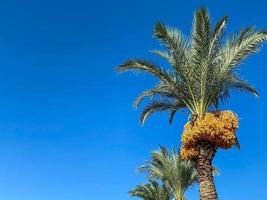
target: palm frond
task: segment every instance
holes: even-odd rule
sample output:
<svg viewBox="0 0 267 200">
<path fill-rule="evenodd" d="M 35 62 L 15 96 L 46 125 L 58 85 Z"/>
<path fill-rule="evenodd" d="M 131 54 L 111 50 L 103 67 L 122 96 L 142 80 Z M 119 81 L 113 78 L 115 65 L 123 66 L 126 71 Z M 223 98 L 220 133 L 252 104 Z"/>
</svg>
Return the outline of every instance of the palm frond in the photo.
<svg viewBox="0 0 267 200">
<path fill-rule="evenodd" d="M 151 53 L 153 53 L 162 57 L 168 61 L 173 67 L 175 71 L 176 75 L 183 77 L 186 70 L 185 69 L 186 62 L 188 61 L 187 57 L 189 57 L 189 45 L 188 38 L 187 38 L 177 29 L 170 27 L 169 27 L 162 23 L 158 22 L 155 26 L 154 31 L 154 36 L 166 47 L 167 51 L 158 51 L 156 50 Z"/>
<path fill-rule="evenodd" d="M 146 60 L 142 59 L 133 59 L 129 60 L 120 65 L 117 69 L 120 72 L 132 71 L 139 72 L 146 72 L 154 76 L 159 78 L 161 80 L 166 82 L 171 83 L 172 81 L 168 73 L 164 70 L 156 65 L 156 64 Z"/>
<path fill-rule="evenodd" d="M 229 86 L 230 90 L 231 88 L 236 89 L 243 91 L 245 91 L 251 93 L 255 96 L 258 97 L 259 95 L 255 88 L 248 83 L 249 82 L 242 80 L 239 79 L 235 80 L 230 83 L 231 85 Z"/>
<path fill-rule="evenodd" d="M 147 105 L 142 112 L 140 119 L 142 126 L 146 120 L 149 116 L 155 112 L 164 111 L 166 111 L 172 109 L 174 105 L 172 105 L 174 104 L 168 101 L 153 101 Z"/>
<path fill-rule="evenodd" d="M 218 55 L 222 46 L 222 38 L 224 34 L 225 29 L 227 24 L 228 18 L 228 16 L 225 16 L 217 22 L 211 34 L 211 38 L 209 52 L 209 58 L 211 62 L 215 62 L 214 61 Z M 215 66 L 218 63 L 214 63 Z"/>
<path fill-rule="evenodd" d="M 152 50 L 150 51 L 153 55 L 154 54 L 166 60 L 169 64 L 174 65 L 175 65 L 175 61 L 171 54 L 169 52 L 162 50 Z"/>
<path fill-rule="evenodd" d="M 136 186 L 136 188 L 135 188 L 129 192 L 132 197 L 138 197 L 144 200 L 171 200 L 172 195 L 168 188 L 167 188 L 165 184 L 161 185 L 156 181 L 151 179 L 150 181 L 149 179 L 149 183 L 141 185 Z"/>
<path fill-rule="evenodd" d="M 179 95 L 172 91 L 170 91 L 169 85 L 163 84 L 165 83 L 160 83 L 153 88 L 145 91 L 140 95 L 137 97 L 133 105 L 135 109 L 136 108 L 137 108 L 144 99 L 144 98 L 149 97 L 153 100 L 155 96 L 156 95 L 160 95 L 160 97 L 169 98 L 179 98 Z"/>
<path fill-rule="evenodd" d="M 164 44 L 170 52 L 170 53 L 174 53 L 176 51 L 183 51 L 181 52 L 179 53 L 185 53 L 184 51 L 186 51 L 186 45 L 185 38 L 182 33 L 178 29 L 169 27 L 162 23 L 158 22 L 159 23 L 156 23 L 154 30 L 154 36 L 162 42 L 162 44 Z"/>
<path fill-rule="evenodd" d="M 227 42 L 225 48 L 223 48 L 221 53 L 222 57 L 222 68 L 225 69 L 230 68 L 234 68 L 238 67 L 240 63 L 244 60 L 251 54 L 255 53 L 259 50 L 261 45 L 267 38 L 267 33 L 264 29 L 264 31 L 256 31 L 255 32 L 254 27 L 250 27 L 243 29 L 237 34 L 232 34 L 232 36 Z"/>
<path fill-rule="evenodd" d="M 179 101 L 176 101 L 173 107 L 170 112 L 169 117 L 169 123 L 172 124 L 173 120 L 174 117 L 177 111 L 181 110 L 181 109 L 186 107 L 186 106 L 183 102 Z"/>
</svg>

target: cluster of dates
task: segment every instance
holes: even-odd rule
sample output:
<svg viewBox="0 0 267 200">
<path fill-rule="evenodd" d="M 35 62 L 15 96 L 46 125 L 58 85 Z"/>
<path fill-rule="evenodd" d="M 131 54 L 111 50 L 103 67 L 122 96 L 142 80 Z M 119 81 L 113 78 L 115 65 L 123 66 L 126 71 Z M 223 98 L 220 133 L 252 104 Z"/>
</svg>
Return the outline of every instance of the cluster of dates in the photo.
<svg viewBox="0 0 267 200">
<path fill-rule="evenodd" d="M 187 160 L 194 159 L 198 154 L 197 145 L 202 141 L 207 141 L 212 144 L 217 148 L 227 149 L 231 147 L 236 144 L 237 140 L 235 133 L 238 127 L 238 118 L 233 112 L 229 111 L 217 111 L 215 112 L 210 112 L 206 113 L 203 117 L 197 118 L 192 122 L 188 122 L 184 127 L 184 131 L 182 137 L 182 148 L 180 149 L 180 153 L 183 158 Z"/>
</svg>

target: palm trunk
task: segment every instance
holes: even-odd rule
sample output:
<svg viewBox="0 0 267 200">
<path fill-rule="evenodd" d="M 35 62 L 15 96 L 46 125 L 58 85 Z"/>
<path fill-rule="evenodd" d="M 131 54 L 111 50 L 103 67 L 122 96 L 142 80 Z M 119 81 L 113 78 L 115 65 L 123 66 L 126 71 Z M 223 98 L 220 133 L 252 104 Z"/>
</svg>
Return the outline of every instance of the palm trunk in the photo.
<svg viewBox="0 0 267 200">
<path fill-rule="evenodd" d="M 213 177 L 213 174 L 212 161 L 216 153 L 216 149 L 214 146 L 207 143 L 201 143 L 198 147 L 198 152 L 199 152 L 198 156 L 196 160 L 196 166 L 198 174 L 199 189 L 200 195 L 200 200 L 218 200 L 218 198 L 217 194 Z"/>
</svg>

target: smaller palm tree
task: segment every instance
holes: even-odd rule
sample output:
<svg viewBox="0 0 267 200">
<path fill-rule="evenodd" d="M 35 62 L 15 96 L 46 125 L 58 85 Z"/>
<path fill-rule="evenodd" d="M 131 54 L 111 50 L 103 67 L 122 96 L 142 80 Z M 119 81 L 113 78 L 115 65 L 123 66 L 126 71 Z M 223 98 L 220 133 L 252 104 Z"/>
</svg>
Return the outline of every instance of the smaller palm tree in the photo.
<svg viewBox="0 0 267 200">
<path fill-rule="evenodd" d="M 169 189 L 173 194 L 176 200 L 185 200 L 185 192 L 187 188 L 197 182 L 197 172 L 193 161 L 183 160 L 179 154 L 173 148 L 170 152 L 167 148 L 161 146 L 159 150 L 151 153 L 151 160 L 147 161 L 145 165 L 139 168 L 139 172 L 147 172 L 149 176 L 149 179 L 154 179 L 161 180 Z"/>
<path fill-rule="evenodd" d="M 138 197 L 142 199 L 143 200 L 171 200 L 172 198 L 171 192 L 165 184 L 161 185 L 156 181 L 154 180 L 149 180 L 149 183 L 142 185 L 135 186 L 137 187 L 131 191 L 130 190 L 130 195 L 133 197 Z"/>
</svg>

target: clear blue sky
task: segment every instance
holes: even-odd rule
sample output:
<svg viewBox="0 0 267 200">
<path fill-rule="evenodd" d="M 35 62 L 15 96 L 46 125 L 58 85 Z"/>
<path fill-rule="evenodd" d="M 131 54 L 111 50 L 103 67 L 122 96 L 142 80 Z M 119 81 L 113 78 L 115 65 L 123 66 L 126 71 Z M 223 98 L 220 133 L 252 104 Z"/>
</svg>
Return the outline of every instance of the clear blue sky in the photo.
<svg viewBox="0 0 267 200">
<path fill-rule="evenodd" d="M 144 182 L 145 177 L 136 173 L 136 168 L 149 158 L 149 153 L 161 144 L 169 147 L 178 146 L 183 125 L 187 119 L 181 114 L 177 115 L 173 126 L 167 125 L 167 114 L 158 114 L 148 120 L 144 127 L 140 126 L 138 119 L 139 111 L 132 110 L 132 103 L 137 94 L 156 83 L 151 77 L 129 75 L 117 76 L 114 71 L 115 66 L 130 57 L 143 57 L 155 59 L 147 51 L 158 47 L 158 43 L 151 37 L 153 24 L 158 20 L 178 27 L 188 34 L 194 10 L 202 5 L 207 5 L 214 21 L 224 14 L 229 14 L 228 33 L 249 25 L 256 24 L 258 28 L 267 27 L 267 3 L 261 0 L 247 1 L 225 1 L 221 0 L 199 1 L 192 0 L 136 1 L 115 0 L 95 1 L 69 0 L 17 1 L 0 1 L 0 116 L 0 200 L 125 200 L 130 199 L 127 192 L 137 184 Z M 216 177 L 217 189 L 222 200 L 236 200 L 267 199 L 266 186 L 267 170 L 267 137 L 266 133 L 267 93 L 266 89 L 267 71 L 267 47 L 260 53 L 253 56 L 243 64 L 240 71 L 259 91 L 261 95 L 258 99 L 246 94 L 233 95 L 226 108 L 234 109 L 241 118 L 238 134 L 243 150 L 219 151 L 214 164 L 221 170 L 221 176 Z M 198 200 L 197 186 L 188 191 L 189 200 Z"/>
</svg>

